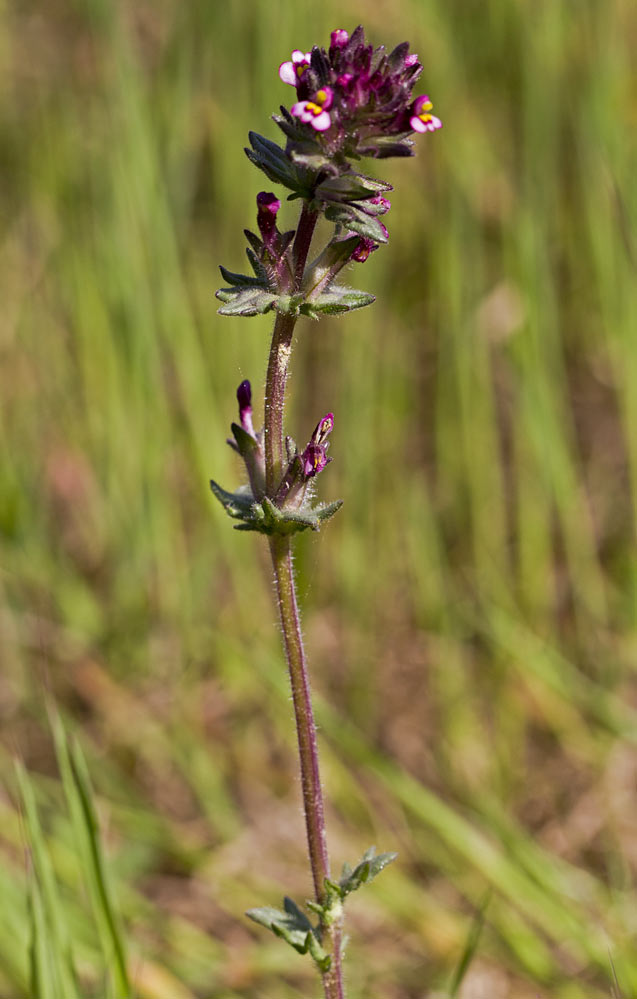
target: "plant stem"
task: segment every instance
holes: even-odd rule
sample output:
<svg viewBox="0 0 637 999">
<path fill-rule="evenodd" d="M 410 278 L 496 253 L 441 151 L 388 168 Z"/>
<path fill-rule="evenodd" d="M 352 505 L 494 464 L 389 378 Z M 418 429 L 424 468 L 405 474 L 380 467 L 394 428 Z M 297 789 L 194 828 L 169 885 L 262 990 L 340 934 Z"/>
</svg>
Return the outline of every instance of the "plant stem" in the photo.
<svg viewBox="0 0 637 999">
<path fill-rule="evenodd" d="M 283 425 L 286 386 L 293 335 L 297 317 L 292 315 L 277 314 L 274 327 L 266 379 L 264 440 L 266 471 L 266 494 L 273 499 L 283 473 L 285 453 L 284 448 Z M 298 292 L 301 287 L 305 265 L 318 215 L 309 209 L 304 201 L 294 245 L 294 292 Z"/>
<path fill-rule="evenodd" d="M 277 600 L 291 685 L 299 750 L 302 791 L 310 862 L 316 901 L 321 905 L 325 900 L 325 880 L 330 874 L 326 837 L 323 796 L 320 779 L 316 727 L 312 708 L 308 669 L 303 643 L 292 561 L 291 539 L 287 536 L 273 535 L 269 541 L 275 577 Z M 266 494 L 273 499 L 284 470 L 285 457 L 283 427 L 286 384 L 296 317 L 278 314 L 275 322 L 266 381 L 264 444 L 266 468 Z M 341 942 L 342 922 L 340 918 L 330 923 L 322 922 L 322 945 L 331 957 L 331 968 L 322 976 L 325 999 L 344 999 L 341 959 Z M 294 245 L 294 291 L 299 291 L 317 217 L 305 203 L 300 218 Z"/>
<path fill-rule="evenodd" d="M 330 876 L 326 837 L 323 796 L 320 779 L 316 727 L 312 708 L 309 676 L 303 643 L 293 570 L 290 538 L 283 536 L 272 536 L 270 543 L 276 586 L 277 598 L 292 692 L 299 751 L 302 790 L 309 854 L 316 901 L 321 905 L 325 900 L 325 878 Z M 331 968 L 322 978 L 326 999 L 344 999 L 341 962 L 341 920 L 322 927 L 322 945 L 332 958 Z"/>
</svg>

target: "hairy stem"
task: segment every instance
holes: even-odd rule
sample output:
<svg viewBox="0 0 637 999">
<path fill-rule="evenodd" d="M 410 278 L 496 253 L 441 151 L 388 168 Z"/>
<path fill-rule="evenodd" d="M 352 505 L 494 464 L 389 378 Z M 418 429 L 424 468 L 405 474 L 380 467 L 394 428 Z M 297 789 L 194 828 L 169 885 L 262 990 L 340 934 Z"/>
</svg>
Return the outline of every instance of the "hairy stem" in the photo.
<svg viewBox="0 0 637 999">
<path fill-rule="evenodd" d="M 301 771 L 301 779 L 308 847 L 316 901 L 323 904 L 325 897 L 324 879 L 330 875 L 325 826 L 323 797 L 320 779 L 316 730 L 312 706 L 308 671 L 302 637 L 292 562 L 291 542 L 288 536 L 272 536 L 270 545 L 275 577 L 277 598 L 293 698 Z M 325 999 L 344 999 L 340 957 L 341 921 L 332 924 L 323 928 L 322 944 L 332 957 L 331 969 L 324 975 Z"/>
<path fill-rule="evenodd" d="M 285 457 L 283 427 L 285 395 L 294 328 L 296 323 L 296 317 L 292 315 L 277 314 L 274 327 L 266 379 L 264 440 L 266 469 L 266 494 L 273 499 L 284 470 Z M 311 241 L 318 216 L 304 202 L 294 243 L 294 293 L 300 290 Z"/>
<path fill-rule="evenodd" d="M 319 769 L 316 727 L 312 708 L 308 669 L 303 643 L 292 561 L 291 541 L 289 537 L 276 535 L 269 540 L 275 579 L 277 600 L 291 685 L 299 751 L 302 790 L 309 856 L 316 901 L 321 905 L 325 900 L 325 879 L 330 873 L 326 838 L 323 797 Z M 285 457 L 283 428 L 286 382 L 296 317 L 278 314 L 275 322 L 266 381 L 264 444 L 266 468 L 266 494 L 273 499 L 285 468 Z M 341 917 L 321 924 L 323 948 L 331 955 L 330 969 L 322 975 L 325 999 L 344 999 L 341 959 Z M 294 245 L 294 291 L 299 291 L 317 217 L 305 203 L 300 218 Z"/>
</svg>

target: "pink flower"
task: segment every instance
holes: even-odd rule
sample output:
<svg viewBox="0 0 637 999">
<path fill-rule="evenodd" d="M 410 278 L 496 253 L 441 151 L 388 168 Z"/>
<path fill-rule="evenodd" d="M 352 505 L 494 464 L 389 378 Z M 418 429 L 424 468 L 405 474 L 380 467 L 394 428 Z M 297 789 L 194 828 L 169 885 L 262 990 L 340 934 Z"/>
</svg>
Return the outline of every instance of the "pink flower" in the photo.
<svg viewBox="0 0 637 999">
<path fill-rule="evenodd" d="M 410 127 L 415 131 L 423 133 L 428 131 L 432 132 L 443 127 L 440 119 L 430 113 L 433 106 L 427 95 L 421 95 L 413 102 L 412 109 L 412 115 L 409 120 Z"/>
<path fill-rule="evenodd" d="M 304 53 L 299 50 L 293 50 L 291 61 L 283 62 L 279 68 L 279 76 L 282 81 L 288 84 L 297 87 L 305 72 L 310 66 L 311 53 Z"/>
<path fill-rule="evenodd" d="M 292 115 L 298 117 L 304 122 L 309 123 L 317 131 L 326 131 L 331 126 L 331 120 L 328 110 L 331 107 L 333 99 L 333 93 L 330 87 L 325 87 L 315 93 L 313 101 L 301 101 L 292 106 L 291 111 Z"/>
</svg>

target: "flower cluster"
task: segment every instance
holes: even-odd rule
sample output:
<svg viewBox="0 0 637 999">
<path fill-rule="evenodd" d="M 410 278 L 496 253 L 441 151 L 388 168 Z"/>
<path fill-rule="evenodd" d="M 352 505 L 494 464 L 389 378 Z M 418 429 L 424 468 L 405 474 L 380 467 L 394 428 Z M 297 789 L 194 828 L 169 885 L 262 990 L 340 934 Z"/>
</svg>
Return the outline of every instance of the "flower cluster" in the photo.
<svg viewBox="0 0 637 999">
<path fill-rule="evenodd" d="M 252 416 L 252 397 L 250 381 L 243 380 L 236 392 L 239 409 L 239 423 L 231 423 L 233 438 L 228 440 L 230 447 L 242 457 L 248 476 L 249 484 L 232 493 L 225 492 L 213 479 L 211 483 L 212 490 L 230 516 L 241 521 L 237 529 L 255 531 L 267 534 L 291 534 L 310 528 L 316 530 L 340 508 L 341 501 L 315 506 L 311 504 L 310 484 L 332 459 L 327 456 L 328 438 L 334 426 L 334 416 L 330 412 L 320 420 L 304 450 L 300 452 L 290 437 L 286 438 L 287 463 L 280 482 L 272 498 L 266 495 L 265 460 L 263 430 L 255 431 Z"/>
<path fill-rule="evenodd" d="M 441 120 L 430 113 L 432 106 L 427 95 L 412 98 L 412 88 L 423 70 L 418 57 L 409 51 L 408 43 L 402 43 L 388 55 L 382 46 L 376 49 L 366 44 L 363 28 L 359 26 L 350 37 L 347 31 L 339 29 L 332 32 L 329 51 L 316 47 L 310 52 L 294 51 L 290 60 L 280 64 L 279 75 L 283 82 L 295 87 L 298 100 L 290 109 L 291 116 L 310 126 L 316 133 L 322 133 L 324 150 L 332 154 L 380 156 L 411 155 L 411 146 L 405 141 L 411 132 L 433 131 L 443 126 Z"/>
<path fill-rule="evenodd" d="M 338 231 L 318 257 L 306 268 L 301 288 L 294 294 L 293 231 L 280 232 L 277 225 L 277 216 L 281 206 L 280 200 L 272 193 L 263 191 L 257 195 L 257 226 L 261 238 L 247 228 L 244 232 L 249 244 L 246 251 L 254 275 L 233 273 L 221 265 L 221 274 L 229 286 L 218 290 L 216 294 L 223 304 L 219 311 L 223 315 L 255 316 L 274 310 L 317 318 L 322 313 L 337 314 L 372 304 L 373 296 L 337 286 L 334 280 L 349 261 L 364 262 L 372 251 L 388 238 L 387 228 L 378 218 L 390 209 L 390 200 L 379 194 L 359 200 L 356 207 L 334 204 L 326 210 L 326 217 L 337 223 Z M 375 188 L 390 186 L 376 183 Z"/>
</svg>

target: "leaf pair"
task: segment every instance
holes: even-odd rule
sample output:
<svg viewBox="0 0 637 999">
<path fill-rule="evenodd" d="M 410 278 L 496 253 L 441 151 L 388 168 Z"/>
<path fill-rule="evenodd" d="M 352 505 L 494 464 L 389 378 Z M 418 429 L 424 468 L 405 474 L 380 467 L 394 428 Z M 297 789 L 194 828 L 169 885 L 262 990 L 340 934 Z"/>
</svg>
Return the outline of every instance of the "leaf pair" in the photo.
<svg viewBox="0 0 637 999">
<path fill-rule="evenodd" d="M 309 953 L 323 974 L 330 969 L 331 959 L 322 946 L 321 940 L 323 929 L 342 917 L 342 903 L 348 895 L 374 880 L 383 869 L 397 857 L 397 853 L 389 852 L 376 855 L 374 846 L 366 851 L 360 862 L 353 869 L 347 864 L 343 865 L 341 877 L 338 882 L 325 878 L 325 900 L 323 904 L 308 902 L 306 906 L 319 916 L 319 923 L 314 927 L 309 919 L 291 898 L 285 897 L 283 903 L 285 909 L 281 910 L 269 906 L 249 910 L 246 915 L 255 922 L 269 929 L 301 954 Z"/>
</svg>

